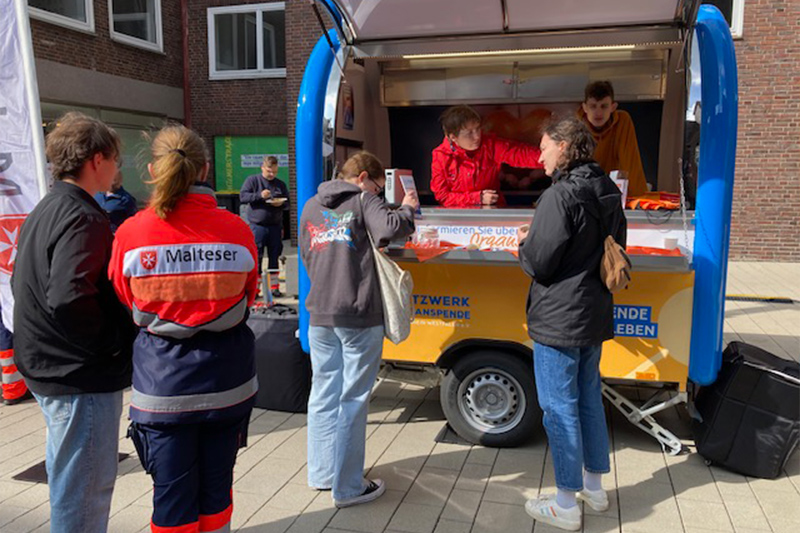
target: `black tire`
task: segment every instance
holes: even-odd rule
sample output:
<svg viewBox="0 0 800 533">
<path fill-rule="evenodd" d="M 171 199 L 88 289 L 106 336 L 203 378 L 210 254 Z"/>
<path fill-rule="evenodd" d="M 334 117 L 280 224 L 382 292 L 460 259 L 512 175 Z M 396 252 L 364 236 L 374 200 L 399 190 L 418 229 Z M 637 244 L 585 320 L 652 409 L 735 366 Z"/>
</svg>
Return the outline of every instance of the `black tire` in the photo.
<svg viewBox="0 0 800 533">
<path fill-rule="evenodd" d="M 526 364 L 519 358 L 507 353 L 485 350 L 477 350 L 472 353 L 462 356 L 445 375 L 440 388 L 440 401 L 448 422 L 457 434 L 471 443 L 494 447 L 510 447 L 517 446 L 531 439 L 541 427 L 542 413 L 537 400 L 532 363 Z"/>
</svg>

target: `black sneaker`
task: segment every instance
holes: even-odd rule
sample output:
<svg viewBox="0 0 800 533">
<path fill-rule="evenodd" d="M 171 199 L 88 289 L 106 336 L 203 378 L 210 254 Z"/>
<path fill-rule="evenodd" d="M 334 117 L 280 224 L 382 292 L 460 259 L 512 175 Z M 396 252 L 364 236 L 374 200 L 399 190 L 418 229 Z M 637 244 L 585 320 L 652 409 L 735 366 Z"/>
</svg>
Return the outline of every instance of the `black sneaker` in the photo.
<svg viewBox="0 0 800 533">
<path fill-rule="evenodd" d="M 352 498 L 341 500 L 334 500 L 334 503 L 337 508 L 341 508 L 353 506 L 370 502 L 375 500 L 385 493 L 386 487 L 384 482 L 380 479 L 373 480 L 367 480 L 368 484 L 364 491 L 361 495 Z"/>
<path fill-rule="evenodd" d="M 24 395 L 18 398 L 14 399 L 4 399 L 3 402 L 6 406 L 10 406 L 25 402 L 33 398 L 32 394 L 29 389 Z"/>
</svg>

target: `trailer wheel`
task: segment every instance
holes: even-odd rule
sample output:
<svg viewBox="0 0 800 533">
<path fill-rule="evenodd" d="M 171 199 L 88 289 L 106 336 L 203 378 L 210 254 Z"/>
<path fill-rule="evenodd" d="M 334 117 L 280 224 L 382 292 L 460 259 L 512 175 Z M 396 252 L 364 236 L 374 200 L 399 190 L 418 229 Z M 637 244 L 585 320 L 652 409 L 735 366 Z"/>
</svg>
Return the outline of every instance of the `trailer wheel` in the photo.
<svg viewBox="0 0 800 533">
<path fill-rule="evenodd" d="M 531 438 L 540 427 L 542 414 L 537 401 L 532 365 L 527 365 L 517 357 L 501 352 L 477 351 L 460 358 L 446 374 L 441 384 L 440 397 L 442 408 L 450 425 L 461 437 L 474 444 L 496 447 L 511 447 L 519 445 Z"/>
</svg>

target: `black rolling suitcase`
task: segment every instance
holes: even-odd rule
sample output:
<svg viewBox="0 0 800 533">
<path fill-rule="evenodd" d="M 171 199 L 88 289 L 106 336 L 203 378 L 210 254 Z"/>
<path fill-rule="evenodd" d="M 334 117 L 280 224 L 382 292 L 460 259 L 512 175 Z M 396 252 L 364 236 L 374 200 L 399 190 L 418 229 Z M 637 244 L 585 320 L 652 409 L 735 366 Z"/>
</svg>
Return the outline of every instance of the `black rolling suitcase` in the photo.
<svg viewBox="0 0 800 533">
<path fill-rule="evenodd" d="M 700 390 L 694 405 L 703 421 L 696 420 L 693 426 L 697 450 L 708 462 L 748 476 L 764 478 L 777 478 L 798 444 L 800 436 L 800 364 L 780 358 L 755 346 L 739 342 L 731 342 L 723 353 L 722 367 L 715 383 Z"/>
<path fill-rule="evenodd" d="M 298 328 L 298 316 L 294 310 L 285 306 L 275 306 L 270 308 L 265 307 L 255 308 L 249 316 L 247 323 L 255 335 L 256 357 L 256 368 L 259 384 L 259 388 L 255 404 L 257 408 L 299 413 L 306 413 L 311 384 L 311 367 L 309 355 L 304 352 L 296 335 Z"/>
</svg>

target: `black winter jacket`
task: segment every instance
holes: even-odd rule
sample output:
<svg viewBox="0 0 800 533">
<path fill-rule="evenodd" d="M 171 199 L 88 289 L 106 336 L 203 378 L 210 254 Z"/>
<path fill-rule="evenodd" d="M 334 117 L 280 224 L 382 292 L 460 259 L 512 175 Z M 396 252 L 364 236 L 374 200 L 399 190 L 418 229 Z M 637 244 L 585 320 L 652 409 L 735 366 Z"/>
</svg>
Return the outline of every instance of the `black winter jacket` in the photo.
<svg viewBox="0 0 800 533">
<path fill-rule="evenodd" d="M 527 323 L 530 337 L 539 343 L 554 346 L 576 347 L 596 345 L 613 338 L 613 297 L 602 282 L 599 271 L 604 238 L 599 220 L 600 204 L 607 229 L 622 246 L 626 245 L 627 224 L 621 204 L 620 192 L 600 166 L 591 162 L 582 163 L 554 176 L 554 183 L 542 196 L 538 204 L 528 237 L 520 244 L 519 259 L 524 271 L 533 278 L 527 305 Z"/>
<path fill-rule="evenodd" d="M 108 217 L 91 196 L 78 186 L 56 180 L 53 187 L 28 216 L 22 226 L 12 281 L 14 298 L 15 362 L 33 392 L 44 395 L 115 392 L 131 384 L 131 351 L 135 330 L 127 312 L 117 298 L 108 276 L 108 268 L 113 238 Z"/>
</svg>

